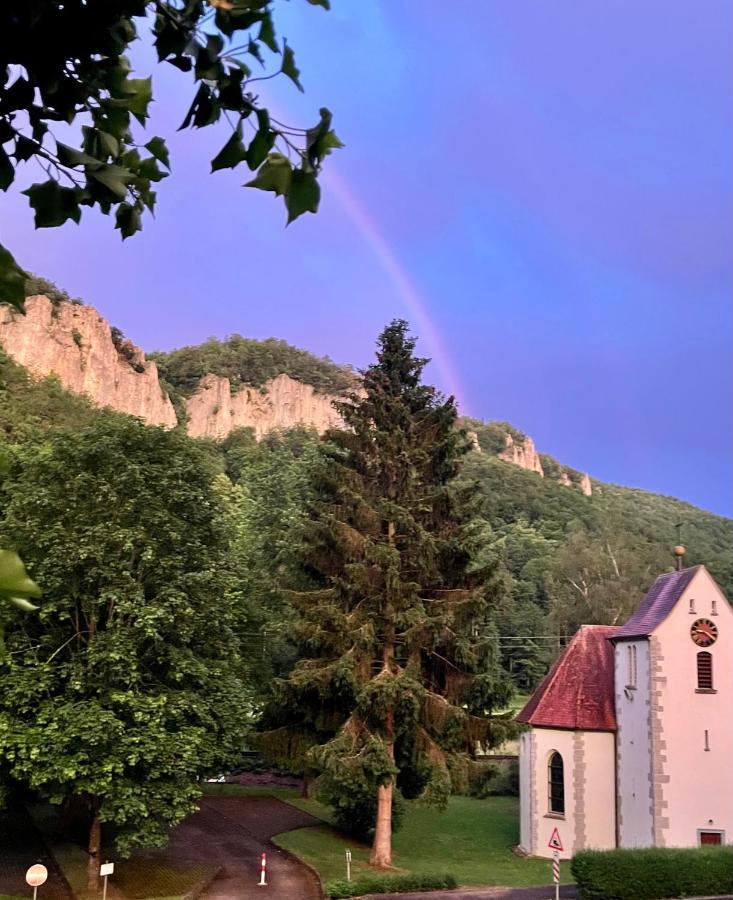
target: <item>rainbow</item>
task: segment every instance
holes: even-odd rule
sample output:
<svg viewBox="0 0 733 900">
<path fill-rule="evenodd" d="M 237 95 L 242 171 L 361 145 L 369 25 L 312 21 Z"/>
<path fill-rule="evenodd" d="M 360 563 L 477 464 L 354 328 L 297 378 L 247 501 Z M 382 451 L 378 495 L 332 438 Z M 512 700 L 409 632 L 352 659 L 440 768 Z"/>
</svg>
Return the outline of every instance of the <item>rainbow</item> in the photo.
<svg viewBox="0 0 733 900">
<path fill-rule="evenodd" d="M 321 179 L 325 183 L 327 196 L 332 194 L 373 252 L 382 270 L 386 275 L 409 313 L 419 335 L 428 346 L 428 351 L 440 375 L 445 391 L 455 397 L 463 414 L 467 414 L 468 395 L 462 385 L 449 353 L 438 331 L 432 323 L 427 303 L 394 252 L 381 233 L 377 223 L 344 180 L 334 170 L 330 162 Z"/>
</svg>

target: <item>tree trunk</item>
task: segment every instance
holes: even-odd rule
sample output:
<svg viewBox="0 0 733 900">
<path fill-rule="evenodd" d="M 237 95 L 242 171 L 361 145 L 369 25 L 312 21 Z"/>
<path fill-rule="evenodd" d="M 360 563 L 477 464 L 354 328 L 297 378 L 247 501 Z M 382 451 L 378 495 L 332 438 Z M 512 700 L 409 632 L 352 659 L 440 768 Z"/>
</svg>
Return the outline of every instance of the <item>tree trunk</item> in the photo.
<svg viewBox="0 0 733 900">
<path fill-rule="evenodd" d="M 93 813 L 93 817 L 89 832 L 88 852 L 87 887 L 89 891 L 99 891 L 99 873 L 101 850 L 101 824 L 96 804 L 92 807 Z"/>
<path fill-rule="evenodd" d="M 304 772 L 302 782 L 301 797 L 304 799 L 312 799 L 313 793 L 314 777 Z"/>
<path fill-rule="evenodd" d="M 381 785 L 378 789 L 378 803 L 375 833 L 370 858 L 370 865 L 381 868 L 390 868 L 392 864 L 391 828 L 392 812 L 392 803 L 394 787 L 393 780 L 386 785 Z"/>
<path fill-rule="evenodd" d="M 374 838 L 370 858 L 370 865 L 380 868 L 392 868 L 392 808 L 394 789 L 394 777 L 385 785 L 379 785 L 377 795 L 377 813 Z M 385 637 L 382 658 L 383 670 L 390 672 L 393 670 L 395 651 L 395 620 L 394 609 L 389 599 L 385 606 L 384 616 L 385 620 Z M 384 734 L 390 759 L 394 760 L 394 710 L 388 710 L 385 715 Z M 387 530 L 388 544 L 394 548 L 395 544 L 395 524 L 389 521 Z"/>
</svg>

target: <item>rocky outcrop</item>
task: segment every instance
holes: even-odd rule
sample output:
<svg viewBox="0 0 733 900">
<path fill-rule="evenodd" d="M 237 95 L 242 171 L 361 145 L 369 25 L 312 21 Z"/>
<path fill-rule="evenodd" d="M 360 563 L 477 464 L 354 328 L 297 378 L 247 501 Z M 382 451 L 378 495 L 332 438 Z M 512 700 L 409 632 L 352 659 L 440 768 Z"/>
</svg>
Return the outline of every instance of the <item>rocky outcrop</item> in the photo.
<svg viewBox="0 0 733 900">
<path fill-rule="evenodd" d="M 592 485 L 590 477 L 587 473 L 583 473 L 581 476 L 578 487 L 581 492 L 586 496 L 592 496 Z"/>
<path fill-rule="evenodd" d="M 531 437 L 526 436 L 521 440 L 515 440 L 511 434 L 506 434 L 506 449 L 498 454 L 500 459 L 518 466 L 524 469 L 535 472 L 544 478 L 544 473 L 541 461 L 533 440 Z"/>
<path fill-rule="evenodd" d="M 477 432 L 469 429 L 466 433 L 466 438 L 468 443 L 471 450 L 472 451 L 480 453 L 482 452 Z"/>
<path fill-rule="evenodd" d="M 338 398 L 318 392 L 312 387 L 282 374 L 267 382 L 260 388 L 242 386 L 233 394 L 227 378 L 210 374 L 202 378 L 196 391 L 187 401 L 188 433 L 195 437 L 223 438 L 236 428 L 245 427 L 253 428 L 257 440 L 270 431 L 290 428 L 300 425 L 314 428 L 320 433 L 331 427 L 337 427 L 343 423 L 331 404 Z"/>
<path fill-rule="evenodd" d="M 170 400 L 161 388 L 155 362 L 146 360 L 143 352 L 128 342 L 121 343 L 119 351 L 112 337 L 112 329 L 93 307 L 69 302 L 52 303 L 45 295 L 35 295 L 26 299 L 26 316 L 21 315 L 4 306 L 0 306 L 0 345 L 11 358 L 38 376 L 56 375 L 67 390 L 88 396 L 93 403 L 139 417 L 149 424 L 171 427 L 176 424 L 176 415 Z"/>
</svg>

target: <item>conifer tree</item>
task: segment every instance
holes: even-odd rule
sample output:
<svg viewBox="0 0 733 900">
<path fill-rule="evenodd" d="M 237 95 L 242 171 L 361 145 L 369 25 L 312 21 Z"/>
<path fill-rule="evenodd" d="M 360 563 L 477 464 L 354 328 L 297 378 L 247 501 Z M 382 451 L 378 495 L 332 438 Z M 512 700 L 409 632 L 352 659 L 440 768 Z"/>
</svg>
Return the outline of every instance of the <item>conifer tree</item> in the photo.
<svg viewBox="0 0 733 900">
<path fill-rule="evenodd" d="M 413 796 L 445 804 L 451 790 L 451 763 L 474 749 L 477 741 L 490 739 L 488 714 L 507 701 L 511 688 L 499 668 L 496 644 L 487 630 L 489 608 L 499 589 L 496 567 L 480 563 L 480 528 L 470 514 L 470 498 L 453 482 L 467 441 L 456 427 L 456 404 L 420 380 L 427 360 L 414 356 L 415 339 L 409 336 L 407 323 L 398 319 L 388 326 L 379 337 L 377 361 L 364 372 L 363 390 L 338 406 L 346 428 L 328 433 L 302 553 L 304 568 L 318 587 L 290 595 L 298 616 L 294 628 L 303 656 L 288 678 L 278 685 L 275 700 L 266 714 L 262 747 L 281 760 L 307 752 L 334 806 L 347 808 L 370 796 L 375 814 L 371 863 L 379 867 L 391 866 L 392 808 L 398 786 Z"/>
</svg>

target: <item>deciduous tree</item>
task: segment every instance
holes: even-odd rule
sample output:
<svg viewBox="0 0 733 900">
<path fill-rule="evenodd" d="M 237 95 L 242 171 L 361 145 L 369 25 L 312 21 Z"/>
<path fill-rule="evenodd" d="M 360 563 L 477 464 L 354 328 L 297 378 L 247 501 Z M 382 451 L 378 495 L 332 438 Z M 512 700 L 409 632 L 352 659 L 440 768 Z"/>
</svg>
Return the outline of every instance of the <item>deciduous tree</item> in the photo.
<svg viewBox="0 0 733 900">
<path fill-rule="evenodd" d="M 227 568 L 228 544 L 212 485 L 208 457 L 184 436 L 112 414 L 100 413 L 95 423 L 78 431 L 49 432 L 42 442 L 17 449 L 18 461 L 3 487 L 2 542 L 13 543 L 44 590 L 38 613 L 15 620 L 6 630 L 7 653 L 0 667 L 0 752 L 6 776 L 26 784 L 55 804 L 82 803 L 88 812 L 90 883 L 96 882 L 102 826 L 111 825 L 119 852 L 165 843 L 168 829 L 195 808 L 201 777 L 230 763 L 240 751 L 247 695 L 235 632 L 239 610 Z"/>
<path fill-rule="evenodd" d="M 153 96 L 152 76 L 136 77 L 127 52 L 138 38 L 152 41 L 159 61 L 172 65 L 193 82 L 193 99 L 180 127 L 204 128 L 224 120 L 224 144 L 211 162 L 212 171 L 244 165 L 255 174 L 245 184 L 284 197 L 289 222 L 319 207 L 320 190 L 317 178 L 324 157 L 341 144 L 331 126 L 331 113 L 322 107 L 318 122 L 311 128 L 298 128 L 278 121 L 257 96 L 258 83 L 281 74 L 303 90 L 292 47 L 276 34 L 272 0 L 46 0 L 8 0 L 0 5 L 0 189 L 7 190 L 14 181 L 17 167 L 30 160 L 39 163 L 47 176 L 25 190 L 34 211 L 36 227 L 57 227 L 69 220 L 79 222 L 84 207 L 96 207 L 105 214 L 113 213 L 123 239 L 142 229 L 142 215 L 155 209 L 157 184 L 167 176 L 171 164 L 164 137 L 141 135 Z M 23 274 L 8 250 L 0 245 L 0 300 L 23 306 Z M 328 8 L 329 0 L 308 0 L 310 4 Z"/>
</svg>

